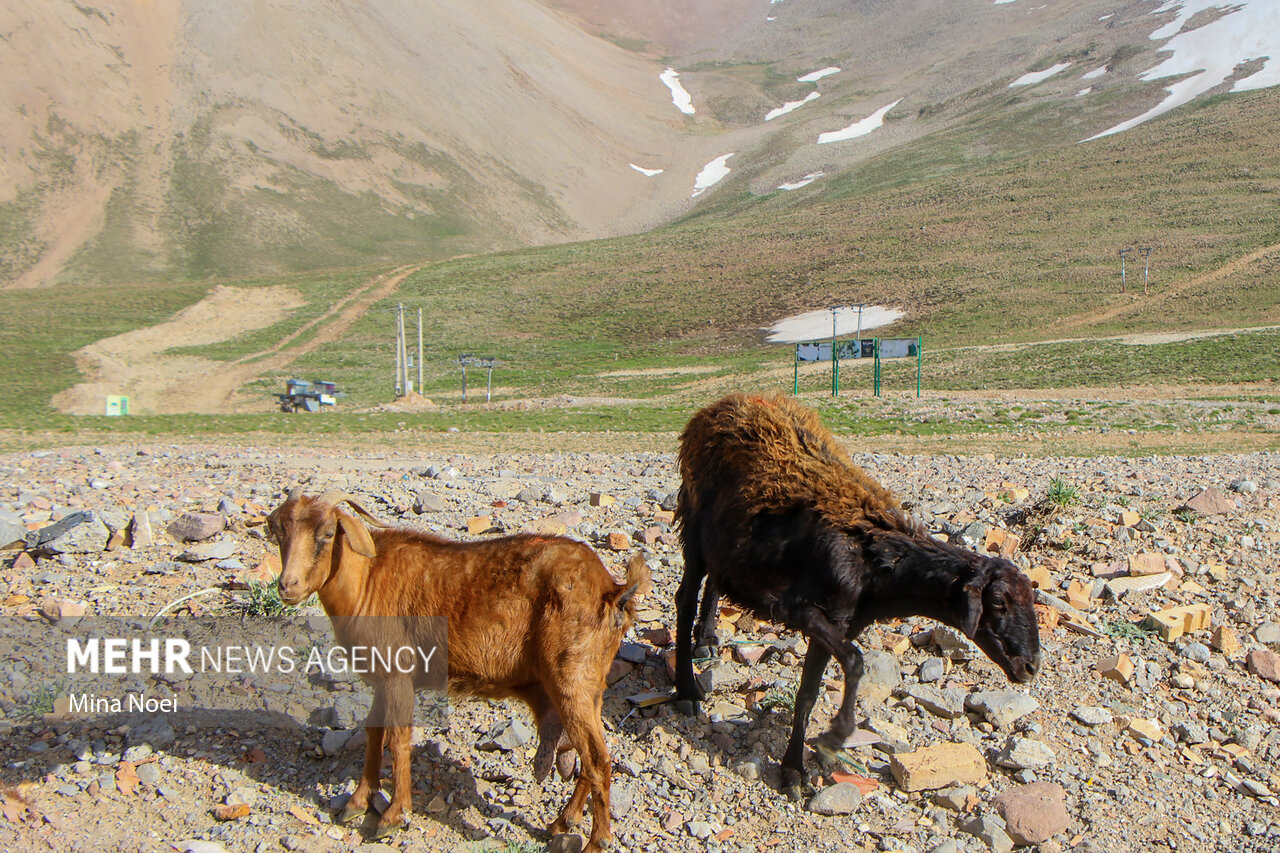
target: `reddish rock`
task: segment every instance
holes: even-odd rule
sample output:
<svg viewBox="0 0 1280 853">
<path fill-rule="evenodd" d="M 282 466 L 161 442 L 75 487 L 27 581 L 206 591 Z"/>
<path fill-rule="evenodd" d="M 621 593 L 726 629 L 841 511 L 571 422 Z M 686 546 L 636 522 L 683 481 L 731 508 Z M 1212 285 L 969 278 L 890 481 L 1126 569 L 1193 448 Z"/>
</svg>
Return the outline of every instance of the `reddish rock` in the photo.
<svg viewBox="0 0 1280 853">
<path fill-rule="evenodd" d="M 1065 791 L 1060 785 L 1048 782 L 1036 782 L 1003 792 L 994 799 L 993 803 L 998 813 L 1006 822 L 1006 831 L 1017 845 L 1038 845 L 1067 830 L 1071 821 L 1065 805 Z"/>
<path fill-rule="evenodd" d="M 1280 684 L 1280 654 L 1269 651 L 1256 650 L 1249 653 L 1246 664 L 1249 671 L 1270 682 Z"/>
<path fill-rule="evenodd" d="M 1236 510 L 1237 506 L 1234 500 L 1229 498 L 1216 489 L 1211 487 L 1203 490 L 1185 503 L 1182 508 L 1188 508 L 1204 516 L 1210 516 L 1230 513 Z"/>
<path fill-rule="evenodd" d="M 72 627 L 82 619 L 86 612 L 87 603 L 59 598 L 46 598 L 40 607 L 40 613 L 51 622 L 65 628 Z"/>
<path fill-rule="evenodd" d="M 12 568 L 18 570 L 27 570 L 35 568 L 36 563 L 32 557 L 28 553 L 24 551 L 17 556 L 12 565 Z"/>
<path fill-rule="evenodd" d="M 608 685 L 612 685 L 629 675 L 633 671 L 634 666 L 626 661 L 618 659 L 615 659 L 612 663 L 606 677 L 606 681 Z"/>
<path fill-rule="evenodd" d="M 642 631 L 640 637 L 655 646 L 665 646 L 670 645 L 673 641 L 673 637 L 670 630 L 665 627 L 659 627 Z"/>
<path fill-rule="evenodd" d="M 615 531 L 610 533 L 607 540 L 608 547 L 612 550 L 617 551 L 623 551 L 628 550 L 631 546 L 631 539 L 624 533 Z"/>
</svg>

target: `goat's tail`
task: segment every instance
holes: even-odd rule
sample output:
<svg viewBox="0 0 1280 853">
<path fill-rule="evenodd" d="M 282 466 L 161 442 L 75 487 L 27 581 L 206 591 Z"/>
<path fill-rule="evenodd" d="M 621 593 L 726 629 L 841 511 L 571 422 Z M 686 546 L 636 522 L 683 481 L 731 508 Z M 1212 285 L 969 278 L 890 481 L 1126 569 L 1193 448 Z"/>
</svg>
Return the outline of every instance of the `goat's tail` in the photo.
<svg viewBox="0 0 1280 853">
<path fill-rule="evenodd" d="M 614 591 L 616 598 L 614 602 L 617 624 L 622 627 L 634 619 L 638 600 L 652 589 L 651 573 L 644 553 L 638 551 L 628 560 L 625 583 Z"/>
</svg>

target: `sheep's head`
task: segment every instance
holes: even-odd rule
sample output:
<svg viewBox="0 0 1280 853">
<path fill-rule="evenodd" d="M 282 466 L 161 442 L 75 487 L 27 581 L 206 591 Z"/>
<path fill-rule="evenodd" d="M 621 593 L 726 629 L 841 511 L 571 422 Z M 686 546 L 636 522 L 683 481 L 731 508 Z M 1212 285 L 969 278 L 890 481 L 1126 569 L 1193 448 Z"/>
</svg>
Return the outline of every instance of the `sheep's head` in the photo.
<svg viewBox="0 0 1280 853">
<path fill-rule="evenodd" d="M 385 526 L 348 496 L 339 492 L 329 492 L 317 498 L 301 494 L 299 489 L 294 489 L 283 503 L 267 517 L 266 522 L 269 531 L 280 547 L 282 571 L 278 581 L 281 600 L 287 604 L 297 604 L 324 586 L 337 570 L 345 547 L 364 557 L 373 557 L 376 553 L 374 543 L 363 521 L 342 507 L 346 502 L 362 517 L 379 526 Z"/>
<path fill-rule="evenodd" d="M 1007 560 L 996 558 L 981 558 L 974 577 L 962 586 L 962 631 L 973 640 L 986 655 L 1003 669 L 1012 682 L 1023 683 L 1031 681 L 1040 669 L 1041 657 L 1038 627 L 1034 607 L 1035 595 L 1031 580 Z"/>
</svg>

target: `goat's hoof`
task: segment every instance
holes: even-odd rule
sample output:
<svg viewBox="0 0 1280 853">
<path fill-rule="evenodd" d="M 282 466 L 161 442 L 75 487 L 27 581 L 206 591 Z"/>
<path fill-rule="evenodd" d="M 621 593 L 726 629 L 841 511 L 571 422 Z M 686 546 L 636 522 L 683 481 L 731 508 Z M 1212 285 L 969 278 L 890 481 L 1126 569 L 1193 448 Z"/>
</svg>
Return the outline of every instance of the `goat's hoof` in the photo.
<svg viewBox="0 0 1280 853">
<path fill-rule="evenodd" d="M 694 649 L 692 654 L 694 658 L 699 659 L 711 658 L 715 656 L 715 650 L 711 645 L 703 644 L 698 646 Z"/>
<path fill-rule="evenodd" d="M 691 699 L 678 699 L 673 703 L 677 712 L 687 716 L 696 716 L 699 712 L 700 708 L 700 704 L 699 700 Z"/>
<path fill-rule="evenodd" d="M 577 824 L 571 824 L 562 816 L 555 821 L 548 829 L 548 835 L 552 838 L 557 836 L 572 833 Z"/>
<path fill-rule="evenodd" d="M 405 827 L 407 820 L 397 820 L 392 822 L 384 823 L 381 822 L 376 826 L 370 840 L 378 840 L 386 838 L 396 833 Z"/>
<path fill-rule="evenodd" d="M 338 824 L 346 824 L 362 817 L 367 813 L 367 805 L 363 806 L 357 806 L 353 803 L 349 801 L 340 814 L 337 819 Z"/>
</svg>

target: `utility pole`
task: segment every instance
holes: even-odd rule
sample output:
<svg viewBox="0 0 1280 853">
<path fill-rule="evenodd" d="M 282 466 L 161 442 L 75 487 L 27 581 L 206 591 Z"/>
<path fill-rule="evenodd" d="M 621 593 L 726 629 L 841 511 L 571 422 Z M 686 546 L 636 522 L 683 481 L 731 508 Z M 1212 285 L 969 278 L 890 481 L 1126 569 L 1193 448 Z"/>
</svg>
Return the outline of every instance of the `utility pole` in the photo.
<svg viewBox="0 0 1280 853">
<path fill-rule="evenodd" d="M 832 315 L 832 340 L 831 344 L 832 348 L 832 397 L 837 397 L 839 393 L 839 362 L 836 337 L 837 333 L 837 326 L 836 324 L 838 307 L 834 306 L 830 308 Z"/>
<path fill-rule="evenodd" d="M 395 344 L 395 359 L 394 392 L 397 399 L 402 395 L 402 381 L 404 370 L 402 363 L 403 350 L 401 345 L 402 339 L 402 334 L 401 315 L 397 310 L 395 322 L 396 331 Z"/>
<path fill-rule="evenodd" d="M 1149 294 L 1149 259 L 1152 251 L 1152 247 L 1143 247 L 1139 249 L 1144 255 L 1144 294 Z"/>
<path fill-rule="evenodd" d="M 1126 288 L 1126 275 L 1125 262 L 1128 254 L 1134 250 L 1132 248 L 1119 250 L 1122 263 L 1122 287 L 1121 292 L 1125 294 Z"/>
<path fill-rule="evenodd" d="M 863 312 L 864 304 L 861 303 L 857 305 L 858 311 L 857 340 L 861 341 L 862 316 Z"/>
<path fill-rule="evenodd" d="M 416 389 L 419 394 L 422 394 L 423 378 L 423 313 L 421 307 L 418 310 L 418 336 L 417 359 L 417 379 L 418 383 Z"/>
</svg>

